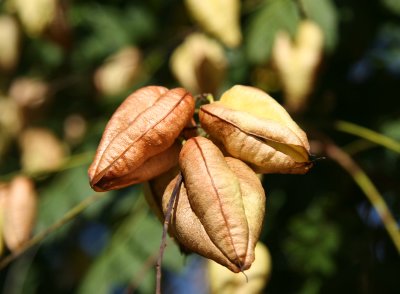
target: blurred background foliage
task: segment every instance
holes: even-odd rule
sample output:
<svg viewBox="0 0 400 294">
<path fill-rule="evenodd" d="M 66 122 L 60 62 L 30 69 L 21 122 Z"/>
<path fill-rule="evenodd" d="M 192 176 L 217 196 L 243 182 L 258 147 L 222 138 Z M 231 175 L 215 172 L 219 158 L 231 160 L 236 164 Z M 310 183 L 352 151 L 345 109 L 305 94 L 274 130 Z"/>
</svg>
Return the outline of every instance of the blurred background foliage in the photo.
<svg viewBox="0 0 400 294">
<path fill-rule="evenodd" d="M 3 0 L 0 4 L 0 181 L 5 182 L 21 172 L 34 178 L 39 196 L 38 216 L 34 233 L 38 233 L 59 219 L 70 209 L 94 193 L 89 186 L 86 172 L 108 118 L 128 94 L 141 86 L 152 84 L 174 87 L 184 83 L 171 59 L 176 49 L 193 33 L 203 32 L 204 22 L 189 14 L 188 1 L 170 0 L 129 1 Z M 216 96 L 234 84 L 249 84 L 264 90 L 286 105 L 284 78 L 273 60 L 274 42 L 278 31 L 286 31 L 293 39 L 303 18 L 311 19 L 323 33 L 323 45 L 316 64 L 312 69 L 312 85 L 300 110 L 291 113 L 309 135 L 314 155 L 324 156 L 324 142 L 332 142 L 350 154 L 375 184 L 399 224 L 400 218 L 400 166 L 399 153 L 334 127 L 337 120 L 345 120 L 373 130 L 398 142 L 400 138 L 400 2 L 396 0 L 242 0 L 240 12 L 241 45 L 234 46 L 213 32 L 193 46 L 181 63 L 187 65 L 183 76 L 194 76 L 187 84 L 201 93 L 205 88 Z M 261 240 L 271 250 L 272 272 L 264 293 L 398 293 L 399 255 L 378 214 L 349 174 L 330 157 L 316 162 L 315 166 L 306 176 L 266 175 L 262 181 L 267 194 L 266 218 Z M 142 184 L 119 191 L 110 192 L 83 212 L 0 272 L 1 288 L 7 293 L 153 293 L 155 284 L 154 265 L 161 238 L 161 226 L 144 201 Z M 164 259 L 164 293 L 208 293 L 209 283 L 204 260 L 194 256 L 183 257 L 170 239 Z M 220 11 L 211 18 L 224 18 L 224 11 Z"/>
</svg>

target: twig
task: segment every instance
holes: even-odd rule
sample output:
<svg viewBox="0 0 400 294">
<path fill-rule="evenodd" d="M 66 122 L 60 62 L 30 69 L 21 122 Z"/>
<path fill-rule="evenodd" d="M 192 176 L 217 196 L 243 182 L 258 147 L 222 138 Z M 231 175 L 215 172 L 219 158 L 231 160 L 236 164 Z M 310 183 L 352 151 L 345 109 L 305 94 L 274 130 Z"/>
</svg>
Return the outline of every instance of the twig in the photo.
<svg viewBox="0 0 400 294">
<path fill-rule="evenodd" d="M 162 261 L 164 250 L 166 246 L 166 236 L 168 229 L 169 224 L 171 217 L 172 212 L 174 203 L 176 198 L 179 194 L 183 178 L 182 177 L 182 173 L 179 173 L 177 180 L 170 199 L 169 200 L 167 208 L 167 212 L 165 216 L 164 224 L 163 225 L 163 229 L 162 240 L 160 245 L 159 254 L 156 265 L 156 294 L 161 294 L 161 269 Z"/>
<path fill-rule="evenodd" d="M 400 153 L 400 142 L 397 141 L 391 138 L 369 129 L 346 121 L 337 121 L 334 126 L 337 130 L 351 134 L 362 138 L 374 143 L 385 147 L 397 153 Z"/>
<path fill-rule="evenodd" d="M 400 233 L 398 225 L 382 196 L 367 175 L 355 161 L 349 155 L 336 145 L 330 142 L 325 142 L 325 150 L 328 157 L 334 160 L 346 170 L 365 194 L 368 199 L 377 212 L 381 219 L 383 224 L 394 244 L 399 254 L 400 254 Z"/>
<path fill-rule="evenodd" d="M 130 286 L 129 286 L 125 292 L 125 294 L 129 294 L 134 293 L 136 289 L 137 289 L 147 273 L 151 267 L 152 267 L 156 264 L 159 254 L 159 250 L 157 250 L 149 256 L 142 266 L 135 274 Z"/>
<path fill-rule="evenodd" d="M 41 242 L 49 235 L 70 221 L 84 210 L 93 203 L 109 194 L 110 193 L 97 193 L 85 199 L 64 214 L 63 217 L 33 237 L 17 250 L 12 253 L 4 258 L 0 260 L 0 270 L 6 267 L 10 263 L 17 258 L 26 251 Z"/>
</svg>

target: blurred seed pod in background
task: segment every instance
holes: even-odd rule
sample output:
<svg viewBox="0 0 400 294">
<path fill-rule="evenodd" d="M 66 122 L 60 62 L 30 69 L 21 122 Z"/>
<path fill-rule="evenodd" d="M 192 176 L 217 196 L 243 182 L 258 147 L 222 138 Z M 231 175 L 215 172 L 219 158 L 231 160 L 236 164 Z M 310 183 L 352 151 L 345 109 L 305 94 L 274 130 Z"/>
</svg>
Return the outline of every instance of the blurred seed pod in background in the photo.
<svg viewBox="0 0 400 294">
<path fill-rule="evenodd" d="M 159 86 L 148 86 L 140 89 L 131 94 L 120 106 L 115 112 L 106 127 L 99 145 L 93 162 L 88 170 L 91 187 L 97 191 L 101 191 L 122 188 L 137 183 L 146 181 L 159 175 L 176 165 L 181 143 L 176 141 L 181 132 L 190 121 L 194 112 L 194 100 L 190 93 L 182 88 L 169 89 Z"/>
<path fill-rule="evenodd" d="M 49 85 L 45 82 L 39 79 L 26 77 L 21 77 L 14 80 L 11 85 L 9 91 L 9 95 L 20 107 L 29 111 L 38 108 L 44 104 L 48 98 L 50 90 Z"/>
<path fill-rule="evenodd" d="M 23 171 L 29 173 L 39 173 L 43 172 L 54 171 L 60 168 L 64 162 L 67 153 L 66 148 L 62 142 L 49 130 L 44 128 L 30 128 L 25 130 L 20 134 L 19 143 L 22 154 L 21 159 L 21 163 Z"/>
<path fill-rule="evenodd" d="M 11 16 L 2 14 L 4 15 L 0 15 L 0 71 L 8 71 L 13 70 L 16 66 L 19 60 L 20 50 L 20 34 L 18 25 L 15 19 Z"/>
<path fill-rule="evenodd" d="M 210 289 L 210 294 L 257 294 L 262 292 L 268 282 L 271 271 L 271 257 L 267 247 L 259 241 L 255 248 L 255 260 L 250 269 L 245 272 L 248 280 L 240 273 L 233 273 L 217 263 L 211 260 L 208 260 L 207 265 L 209 277 Z"/>
<path fill-rule="evenodd" d="M 134 82 L 138 77 L 142 69 L 142 59 L 141 52 L 135 47 L 124 47 L 114 54 L 107 58 L 103 64 L 96 71 L 94 77 L 94 81 L 96 88 L 102 95 L 111 96 L 121 94 L 131 88 Z"/>
<path fill-rule="evenodd" d="M 223 47 L 216 41 L 200 33 L 193 33 L 187 37 L 181 45 L 176 48 L 171 57 L 170 62 L 170 66 L 171 70 L 181 85 L 193 93 L 209 93 L 216 94 L 226 75 L 227 61 Z"/>
<path fill-rule="evenodd" d="M 317 69 L 321 60 L 323 52 L 323 32 L 317 24 L 309 20 L 300 22 L 294 43 L 287 32 L 281 31 L 277 33 L 273 47 L 272 58 L 282 82 L 284 90 L 285 105 L 288 110 L 293 113 L 301 111 L 305 108 L 314 85 Z"/>
<path fill-rule="evenodd" d="M 82 115 L 78 114 L 70 114 L 64 121 L 64 140 L 68 143 L 73 146 L 78 144 L 82 142 L 86 133 L 87 129 L 87 123 L 85 119 Z"/>
<path fill-rule="evenodd" d="M 211 34 L 223 42 L 227 47 L 235 47 L 239 46 L 242 40 L 242 36 L 240 26 L 240 0 L 205 0 L 201 1 L 193 0 L 185 0 L 186 6 L 194 20 L 207 32 Z"/>
<path fill-rule="evenodd" d="M 4 237 L 7 247 L 12 251 L 16 251 L 30 238 L 31 232 L 35 222 L 37 202 L 37 197 L 34 185 L 31 179 L 23 176 L 17 176 L 11 181 L 8 193 L 5 200 L 4 227 Z"/>
<path fill-rule="evenodd" d="M 52 23 L 54 19 L 56 14 L 57 4 L 57 0 L 8 0 L 8 5 L 9 10 L 16 12 L 19 17 L 24 28 L 28 35 L 32 37 L 36 37 L 43 34 L 47 27 Z"/>
<path fill-rule="evenodd" d="M 5 204 L 6 198 L 9 192 L 9 185 L 6 183 L 0 182 L 0 257 L 4 251 L 4 220 L 5 208 Z"/>
<path fill-rule="evenodd" d="M 6 97 L 2 97 L 0 94 L 0 107 L 1 111 L 0 120 L 0 163 L 2 160 L 2 155 L 6 152 L 12 141 L 18 134 L 22 128 L 23 123 L 22 119 L 22 115 L 18 106 L 13 100 Z"/>
<path fill-rule="evenodd" d="M 201 137 L 197 137 L 188 140 L 184 145 L 180 154 L 179 161 L 184 180 L 175 204 L 170 225 L 170 232 L 187 251 L 194 252 L 211 259 L 225 266 L 234 272 L 246 270 L 250 267 L 254 259 L 254 248 L 259 236 L 262 226 L 265 208 L 265 194 L 260 182 L 255 173 L 244 163 L 234 158 L 225 158 L 216 146 L 208 139 Z M 166 188 L 163 198 L 163 210 L 165 215 L 167 206 L 177 179 L 176 177 Z"/>
<path fill-rule="evenodd" d="M 256 88 L 237 85 L 225 92 L 221 97 L 220 101 L 202 106 L 199 113 L 201 125 L 214 139 L 220 141 L 229 154 L 250 164 L 257 173 L 295 173 L 302 174 L 307 172 L 312 165 L 309 159 L 310 149 L 307 137 L 282 106 L 266 93 Z"/>
</svg>

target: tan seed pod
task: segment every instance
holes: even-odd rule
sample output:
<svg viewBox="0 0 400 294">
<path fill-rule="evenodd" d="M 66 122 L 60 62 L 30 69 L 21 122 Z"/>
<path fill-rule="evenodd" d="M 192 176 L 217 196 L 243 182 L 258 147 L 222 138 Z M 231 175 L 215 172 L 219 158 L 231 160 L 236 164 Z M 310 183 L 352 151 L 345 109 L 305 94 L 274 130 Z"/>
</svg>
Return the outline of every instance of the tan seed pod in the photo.
<svg viewBox="0 0 400 294">
<path fill-rule="evenodd" d="M 99 145 L 93 162 L 88 171 L 91 187 L 97 191 L 117 189 L 148 180 L 168 170 L 176 164 L 177 146 L 173 143 L 193 115 L 194 111 L 194 100 L 190 93 L 182 88 L 178 88 L 170 90 L 160 86 L 149 86 L 137 90 L 126 99 L 115 112 L 106 127 Z"/>
<path fill-rule="evenodd" d="M 28 128 L 21 133 L 19 137 L 19 142 L 22 152 L 21 162 L 24 171 L 31 173 L 37 173 L 56 170 L 61 167 L 64 162 L 66 155 L 66 149 L 62 142 L 48 129 L 44 128 Z"/>
<path fill-rule="evenodd" d="M 9 0 L 9 7 L 17 13 L 20 19 L 22 24 L 26 31 L 29 35 L 35 37 L 41 35 L 48 27 L 53 21 L 56 15 L 57 0 Z"/>
<path fill-rule="evenodd" d="M 179 160 L 184 180 L 179 196 L 176 201 L 170 227 L 172 233 L 181 245 L 188 250 L 214 260 L 234 272 L 238 272 L 249 268 L 254 260 L 254 247 L 260 233 L 264 214 L 265 196 L 260 181 L 252 170 L 243 163 L 233 158 L 225 159 L 217 147 L 208 139 L 201 137 L 189 139 L 182 149 Z M 163 209 L 166 214 L 167 205 L 176 182 L 177 177 L 168 185 L 163 198 Z"/>
<path fill-rule="evenodd" d="M 272 58 L 284 87 L 285 99 L 285 106 L 292 112 L 297 112 L 304 109 L 313 87 L 316 73 L 322 57 L 323 43 L 324 36 L 322 31 L 318 25 L 312 21 L 308 20 L 304 20 L 299 24 L 295 42 L 293 42 L 287 32 L 281 31 L 276 35 L 273 47 Z"/>
<path fill-rule="evenodd" d="M 202 126 L 214 139 L 221 141 L 229 154 L 250 164 L 255 171 L 261 173 L 306 173 L 312 165 L 309 159 L 309 144 L 305 134 L 290 117 L 286 111 L 272 98 L 267 94 L 255 88 L 243 86 L 236 86 L 225 92 L 219 102 L 201 106 L 199 115 Z"/>
<path fill-rule="evenodd" d="M 216 37 L 229 47 L 236 47 L 241 43 L 242 37 L 240 29 L 240 0 L 205 0 L 201 1 L 195 0 L 185 0 L 185 3 L 189 11 L 193 18 L 203 29 Z"/>
<path fill-rule="evenodd" d="M 19 57 L 20 45 L 20 34 L 17 22 L 14 18 L 8 15 L 1 15 L 0 18 L 0 70 L 8 71 L 14 69 L 18 62 Z"/>
<path fill-rule="evenodd" d="M 262 293 L 262 291 L 268 281 L 271 270 L 271 256 L 266 246 L 260 242 L 258 242 L 255 251 L 255 260 L 250 269 L 246 273 L 248 280 L 242 275 L 239 273 L 233 273 L 213 261 L 209 260 L 207 264 L 210 284 L 210 290 L 211 294 L 253 294 Z"/>
<path fill-rule="evenodd" d="M 170 62 L 171 70 L 179 82 L 187 89 L 193 93 L 216 93 L 225 76 L 227 65 L 227 59 L 226 59 L 223 47 L 216 41 L 200 33 L 195 33 L 188 36 L 182 44 L 176 48 L 171 57 Z"/>
<path fill-rule="evenodd" d="M 162 224 L 164 221 L 164 215 L 162 207 L 162 200 L 164 192 L 169 183 L 174 179 L 179 172 L 179 167 L 176 165 L 166 172 L 150 180 L 144 184 L 144 195 L 147 202 L 150 208 L 160 221 Z"/>
<path fill-rule="evenodd" d="M 129 89 L 137 78 L 141 70 L 141 52 L 135 47 L 130 46 L 123 48 L 108 58 L 96 71 L 94 77 L 94 83 L 99 92 L 105 95 L 117 95 Z"/>
<path fill-rule="evenodd" d="M 11 181 L 8 195 L 6 196 L 4 218 L 4 237 L 6 244 L 11 251 L 16 251 L 29 239 L 34 223 L 36 215 L 37 197 L 33 182 L 29 178 L 22 176 L 18 176 Z"/>
<path fill-rule="evenodd" d="M 3 235 L 4 229 L 4 221 L 5 205 L 6 197 L 8 196 L 9 190 L 9 185 L 6 183 L 2 183 L 1 181 L 0 186 L 0 256 L 1 256 L 4 250 L 4 233 Z"/>
</svg>

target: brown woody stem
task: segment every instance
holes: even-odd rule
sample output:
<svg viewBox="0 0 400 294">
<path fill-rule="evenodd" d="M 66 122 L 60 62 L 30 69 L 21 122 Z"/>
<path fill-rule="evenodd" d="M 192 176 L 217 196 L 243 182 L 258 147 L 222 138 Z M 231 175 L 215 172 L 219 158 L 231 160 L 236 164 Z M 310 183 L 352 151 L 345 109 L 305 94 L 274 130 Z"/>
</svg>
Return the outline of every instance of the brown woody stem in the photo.
<svg viewBox="0 0 400 294">
<path fill-rule="evenodd" d="M 400 233 L 399 228 L 385 201 L 373 183 L 357 163 L 345 152 L 340 148 L 334 144 L 326 141 L 325 150 L 328 157 L 334 160 L 351 175 L 354 180 L 364 193 L 375 209 L 380 217 L 384 226 L 392 240 L 399 254 L 400 252 Z"/>
<path fill-rule="evenodd" d="M 33 237 L 17 250 L 12 253 L 4 258 L 0 260 L 0 270 L 2 269 L 21 255 L 28 250 L 41 242 L 48 236 L 55 231 L 70 221 L 83 211 L 89 206 L 93 203 L 109 194 L 110 193 L 97 193 L 85 199 L 74 207 L 65 213 L 62 218 L 57 221 Z"/>
<path fill-rule="evenodd" d="M 183 180 L 182 174 L 180 171 L 174 188 L 170 199 L 169 200 L 167 208 L 167 213 L 166 213 L 164 222 L 163 227 L 163 231 L 162 238 L 159 251 L 159 254 L 156 265 L 156 294 L 161 294 L 161 277 L 162 275 L 161 270 L 162 260 L 164 252 L 166 245 L 166 237 L 169 225 L 174 204 L 176 198 L 179 194 L 181 185 Z"/>
</svg>

